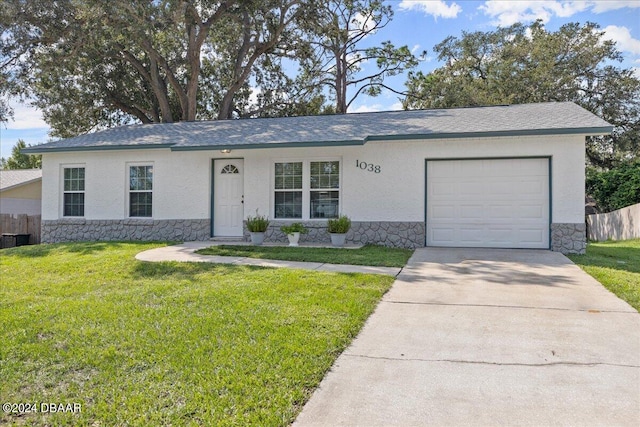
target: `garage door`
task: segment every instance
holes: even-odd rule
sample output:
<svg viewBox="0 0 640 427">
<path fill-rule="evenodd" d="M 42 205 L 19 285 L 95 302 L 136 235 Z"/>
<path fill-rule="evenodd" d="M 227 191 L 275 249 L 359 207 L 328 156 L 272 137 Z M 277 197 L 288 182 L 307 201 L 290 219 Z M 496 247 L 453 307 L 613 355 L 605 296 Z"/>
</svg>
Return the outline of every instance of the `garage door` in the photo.
<svg viewBox="0 0 640 427">
<path fill-rule="evenodd" d="M 484 160 L 440 160 L 427 162 L 427 246 L 514 248 L 549 248 L 549 159 L 488 159 Z"/>
</svg>

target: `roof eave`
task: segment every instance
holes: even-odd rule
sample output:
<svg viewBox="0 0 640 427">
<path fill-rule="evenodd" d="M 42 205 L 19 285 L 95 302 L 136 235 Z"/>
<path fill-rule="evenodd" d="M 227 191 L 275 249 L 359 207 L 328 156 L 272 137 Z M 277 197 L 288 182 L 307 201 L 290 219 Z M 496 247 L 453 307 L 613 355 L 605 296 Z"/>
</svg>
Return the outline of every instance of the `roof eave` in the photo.
<svg viewBox="0 0 640 427">
<path fill-rule="evenodd" d="M 116 145 L 104 145 L 84 146 L 68 147 L 70 146 L 58 147 L 34 146 L 22 149 L 21 152 L 25 154 L 41 154 L 48 153 L 67 152 L 90 151 L 104 151 L 121 150 L 144 149 L 156 149 L 169 148 L 173 146 L 173 143 L 168 143 L 166 144 L 150 144 L 126 145 L 122 144 Z"/>
<path fill-rule="evenodd" d="M 373 135 L 366 138 L 366 141 L 380 141 L 403 140 L 428 139 L 443 139 L 466 138 L 506 137 L 511 136 L 528 136 L 551 135 L 564 135 L 573 134 L 589 136 L 611 134 L 613 131 L 613 126 L 606 126 L 604 127 L 562 128 L 514 130 L 496 131 L 468 132 L 437 133 L 429 134 L 409 134 L 387 135 Z"/>
<path fill-rule="evenodd" d="M 276 143 L 235 144 L 213 145 L 175 145 L 171 147 L 171 151 L 192 151 L 215 150 L 233 150 L 256 149 L 281 148 L 298 148 L 321 147 L 350 146 L 360 146 L 365 144 L 366 139 L 360 140 L 321 141 L 296 142 Z"/>
<path fill-rule="evenodd" d="M 41 181 L 42 181 L 42 177 L 38 177 L 38 178 L 33 179 L 9 186 L 8 187 L 0 188 L 0 192 L 2 192 L 15 189 L 24 186 Z"/>
</svg>

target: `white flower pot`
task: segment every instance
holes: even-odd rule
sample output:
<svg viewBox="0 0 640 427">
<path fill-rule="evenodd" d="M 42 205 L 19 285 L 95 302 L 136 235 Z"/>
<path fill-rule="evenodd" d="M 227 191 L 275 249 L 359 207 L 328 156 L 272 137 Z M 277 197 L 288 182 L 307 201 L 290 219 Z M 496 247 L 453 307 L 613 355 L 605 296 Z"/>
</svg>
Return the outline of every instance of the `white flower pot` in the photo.
<svg viewBox="0 0 640 427">
<path fill-rule="evenodd" d="M 298 232 L 293 232 L 295 233 L 287 234 L 287 235 L 289 242 L 289 246 L 298 246 L 298 242 L 300 237 L 300 233 Z"/>
<path fill-rule="evenodd" d="M 332 245 L 336 247 L 340 247 L 344 246 L 346 238 L 346 233 L 330 233 L 331 241 Z"/>
<path fill-rule="evenodd" d="M 251 238 L 251 243 L 254 245 L 261 245 L 264 241 L 265 232 L 250 232 Z"/>
</svg>

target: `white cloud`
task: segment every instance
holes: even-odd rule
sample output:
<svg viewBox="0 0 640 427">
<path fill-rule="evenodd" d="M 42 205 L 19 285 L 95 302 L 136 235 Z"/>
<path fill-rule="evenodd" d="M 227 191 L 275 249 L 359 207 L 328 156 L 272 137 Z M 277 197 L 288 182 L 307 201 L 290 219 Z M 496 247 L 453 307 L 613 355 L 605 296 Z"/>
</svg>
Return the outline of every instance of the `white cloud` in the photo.
<svg viewBox="0 0 640 427">
<path fill-rule="evenodd" d="M 418 44 L 415 44 L 411 49 L 411 53 L 414 54 L 422 47 Z"/>
<path fill-rule="evenodd" d="M 594 13 L 601 13 L 613 10 L 616 10 L 624 8 L 640 8 L 640 2 L 637 0 L 617 1 L 613 0 L 604 1 L 593 2 L 591 3 L 595 3 L 593 10 Z"/>
<path fill-rule="evenodd" d="M 372 31 L 375 25 L 375 21 L 372 15 L 367 15 L 367 16 L 360 14 L 362 13 L 357 13 L 354 17 L 351 22 L 352 25 L 349 27 L 354 28 L 350 31 L 358 34 L 362 32 L 366 33 Z"/>
<path fill-rule="evenodd" d="M 394 111 L 403 110 L 402 103 L 398 101 L 391 104 L 384 104 L 378 103 L 366 105 L 361 105 L 355 108 L 350 108 L 348 113 L 364 113 L 371 112 L 390 111 Z"/>
<path fill-rule="evenodd" d="M 594 2 L 578 1 L 557 1 L 553 0 L 541 1 L 517 1 L 491 0 L 478 7 L 484 14 L 494 18 L 493 24 L 501 26 L 509 26 L 517 22 L 527 22 L 539 19 L 546 23 L 550 20 L 552 16 L 569 17 L 585 10 Z"/>
<path fill-rule="evenodd" d="M 6 128 L 10 130 L 40 129 L 49 127 L 43 119 L 41 111 L 31 105 L 19 102 L 9 102 L 14 111 L 14 119 L 6 123 Z"/>
<path fill-rule="evenodd" d="M 372 104 L 370 105 L 362 105 L 358 107 L 353 109 L 349 109 L 348 113 L 358 113 L 375 112 L 382 111 L 384 110 L 382 104 Z"/>
<path fill-rule="evenodd" d="M 638 0 L 630 1 L 574 1 L 552 0 L 524 0 L 518 1 L 496 0 L 489 0 L 478 8 L 486 15 L 495 19 L 491 24 L 502 26 L 509 26 L 517 22 L 530 22 L 540 19 L 545 23 L 549 21 L 554 16 L 566 18 L 590 9 L 595 13 L 601 13 L 606 11 L 615 10 L 628 7 L 640 7 L 640 3 Z"/>
<path fill-rule="evenodd" d="M 431 15 L 435 18 L 456 18 L 462 9 L 457 3 L 453 2 L 450 4 L 443 0 L 402 0 L 398 7 L 402 10 L 416 10 L 421 11 L 427 15 Z"/>
<path fill-rule="evenodd" d="M 251 92 L 249 96 L 249 101 L 250 105 L 256 105 L 258 102 L 258 97 L 261 93 L 262 92 L 261 88 L 250 86 Z"/>
<path fill-rule="evenodd" d="M 617 48 L 622 51 L 629 52 L 635 55 L 640 55 L 640 40 L 633 38 L 628 28 L 613 25 L 609 25 L 602 30 L 605 32 L 605 38 L 610 39 L 616 42 Z"/>
</svg>

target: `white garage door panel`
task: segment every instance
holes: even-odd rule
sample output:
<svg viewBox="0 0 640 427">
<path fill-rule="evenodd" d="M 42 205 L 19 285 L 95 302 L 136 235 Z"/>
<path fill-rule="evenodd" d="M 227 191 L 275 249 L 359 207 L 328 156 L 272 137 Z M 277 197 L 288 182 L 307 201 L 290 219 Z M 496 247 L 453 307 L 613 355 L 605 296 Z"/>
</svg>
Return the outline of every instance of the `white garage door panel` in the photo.
<svg viewBox="0 0 640 427">
<path fill-rule="evenodd" d="M 427 246 L 487 247 L 504 248 L 549 248 L 549 175 L 547 159 L 492 159 L 480 160 L 430 161 L 427 165 Z"/>
</svg>

